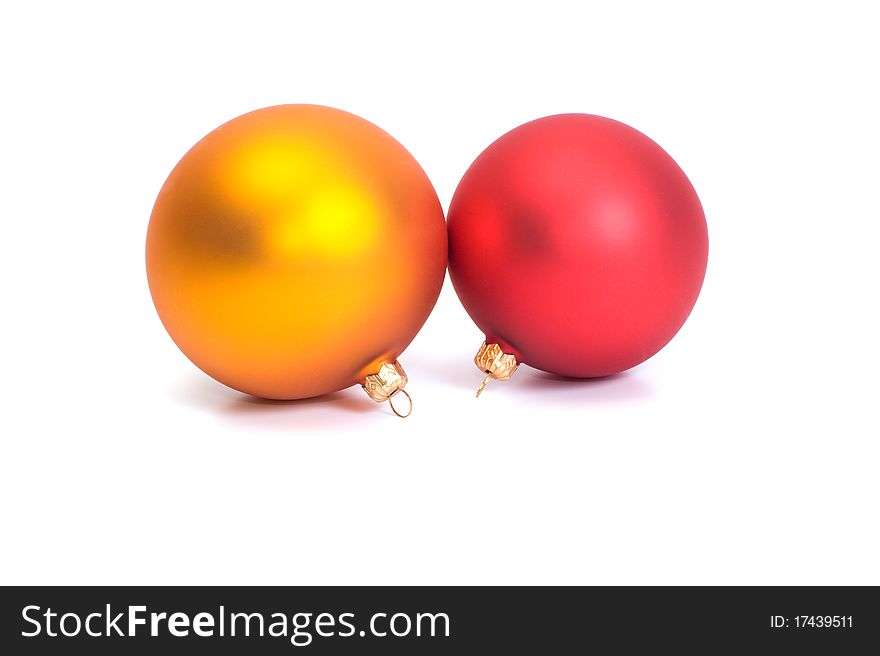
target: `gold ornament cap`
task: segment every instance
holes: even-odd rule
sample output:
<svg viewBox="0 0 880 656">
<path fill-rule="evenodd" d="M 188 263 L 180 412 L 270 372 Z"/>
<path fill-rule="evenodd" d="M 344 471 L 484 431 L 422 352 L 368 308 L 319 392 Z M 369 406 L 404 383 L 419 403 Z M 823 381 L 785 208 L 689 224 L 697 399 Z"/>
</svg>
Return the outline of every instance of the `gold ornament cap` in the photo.
<svg viewBox="0 0 880 656">
<path fill-rule="evenodd" d="M 519 365 L 514 354 L 505 353 L 500 345 L 496 343 L 488 344 L 484 341 L 474 359 L 475 365 L 486 375 L 476 392 L 478 398 L 490 379 L 502 381 L 510 379 L 516 371 Z"/>
<path fill-rule="evenodd" d="M 412 399 L 404 389 L 409 380 L 398 360 L 393 362 L 382 364 L 377 373 L 366 376 L 361 386 L 370 398 L 378 403 L 388 402 L 393 412 L 398 416 L 404 418 L 410 416 L 412 409 Z M 398 411 L 393 404 L 393 398 L 398 394 L 403 394 L 409 400 L 409 408 L 405 414 Z"/>
</svg>

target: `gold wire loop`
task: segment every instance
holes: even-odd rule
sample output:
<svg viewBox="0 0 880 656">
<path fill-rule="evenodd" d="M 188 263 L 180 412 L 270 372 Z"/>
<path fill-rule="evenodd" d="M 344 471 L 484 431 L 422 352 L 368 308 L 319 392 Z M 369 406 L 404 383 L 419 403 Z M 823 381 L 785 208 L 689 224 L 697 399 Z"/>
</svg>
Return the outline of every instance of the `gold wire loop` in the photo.
<svg viewBox="0 0 880 656">
<path fill-rule="evenodd" d="M 402 418 L 407 418 L 411 414 L 413 405 L 412 403 L 412 399 L 408 393 L 402 388 L 397 390 L 389 396 L 388 401 L 391 408 L 395 415 Z M 409 408 L 405 414 L 403 414 L 396 409 L 393 402 L 393 398 L 398 394 L 402 394 L 406 396 L 408 400 L 409 404 Z"/>
<path fill-rule="evenodd" d="M 476 393 L 476 397 L 478 398 L 485 388 L 490 380 L 491 374 L 487 374 L 479 386 Z"/>
</svg>

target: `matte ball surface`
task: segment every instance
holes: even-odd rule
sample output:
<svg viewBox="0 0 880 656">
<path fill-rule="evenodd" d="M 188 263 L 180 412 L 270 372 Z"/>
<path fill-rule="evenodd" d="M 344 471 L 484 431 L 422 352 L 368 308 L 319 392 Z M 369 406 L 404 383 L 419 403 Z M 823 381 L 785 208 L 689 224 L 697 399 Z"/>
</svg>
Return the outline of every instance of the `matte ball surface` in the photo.
<svg viewBox="0 0 880 656">
<path fill-rule="evenodd" d="M 659 351 L 679 331 L 696 302 L 705 274 L 708 252 L 707 226 L 701 204 L 691 183 L 673 159 L 651 139 L 623 123 L 594 115 L 568 114 L 538 119 L 514 129 L 490 145 L 467 170 L 456 191 L 448 214 L 451 281 L 469 314 L 487 337 L 522 362 L 549 372 L 572 377 L 595 377 L 617 373 L 639 364 Z"/>
<path fill-rule="evenodd" d="M 232 388 L 265 398 L 288 399 L 311 397 L 345 388 L 376 372 L 382 363 L 394 361 L 412 340 L 433 308 L 443 281 L 447 253 L 446 230 L 441 206 L 429 179 L 409 152 L 387 133 L 367 121 L 343 111 L 312 105 L 285 105 L 253 111 L 222 125 L 197 143 L 174 168 L 155 202 L 147 234 L 146 260 L 149 283 L 156 309 L 174 342 L 202 370 Z"/>
</svg>

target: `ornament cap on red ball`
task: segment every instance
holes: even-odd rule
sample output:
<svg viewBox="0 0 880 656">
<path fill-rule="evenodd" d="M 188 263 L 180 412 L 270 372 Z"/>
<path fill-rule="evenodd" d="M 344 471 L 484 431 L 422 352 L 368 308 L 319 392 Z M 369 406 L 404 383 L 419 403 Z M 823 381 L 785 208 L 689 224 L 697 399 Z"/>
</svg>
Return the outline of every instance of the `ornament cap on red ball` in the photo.
<svg viewBox="0 0 880 656">
<path fill-rule="evenodd" d="M 584 378 L 612 375 L 644 362 L 669 342 L 685 322 L 700 292 L 708 258 L 708 237 L 704 213 L 697 194 L 683 171 L 660 146 L 636 129 L 612 119 L 586 114 L 563 114 L 538 119 L 518 127 L 496 140 L 477 158 L 464 175 L 454 195 L 448 213 L 450 278 L 466 310 L 501 355 L 510 355 L 515 362 L 567 377 Z M 480 363 L 483 346 L 474 361 L 490 379 L 491 371 Z"/>
<path fill-rule="evenodd" d="M 484 341 L 474 358 L 475 366 L 486 374 L 475 395 L 479 397 L 490 379 L 502 381 L 510 379 L 516 371 L 519 365 L 514 354 L 504 353 L 503 347 L 497 343 L 488 343 Z"/>
</svg>

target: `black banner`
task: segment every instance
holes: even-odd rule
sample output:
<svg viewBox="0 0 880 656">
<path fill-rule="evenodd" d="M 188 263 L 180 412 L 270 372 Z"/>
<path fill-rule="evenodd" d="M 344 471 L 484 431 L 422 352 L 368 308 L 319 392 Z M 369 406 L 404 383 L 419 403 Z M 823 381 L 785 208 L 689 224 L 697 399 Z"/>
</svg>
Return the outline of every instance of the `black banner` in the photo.
<svg viewBox="0 0 880 656">
<path fill-rule="evenodd" d="M 198 653 L 297 654 L 408 654 L 515 653 L 560 654 L 599 650 L 603 653 L 715 653 L 720 649 L 754 653 L 794 653 L 855 654 L 880 645 L 880 595 L 875 587 L 504 587 L 482 588 L 452 587 L 198 587 L 14 587 L 2 589 L 0 654 L 188 654 Z"/>
</svg>

